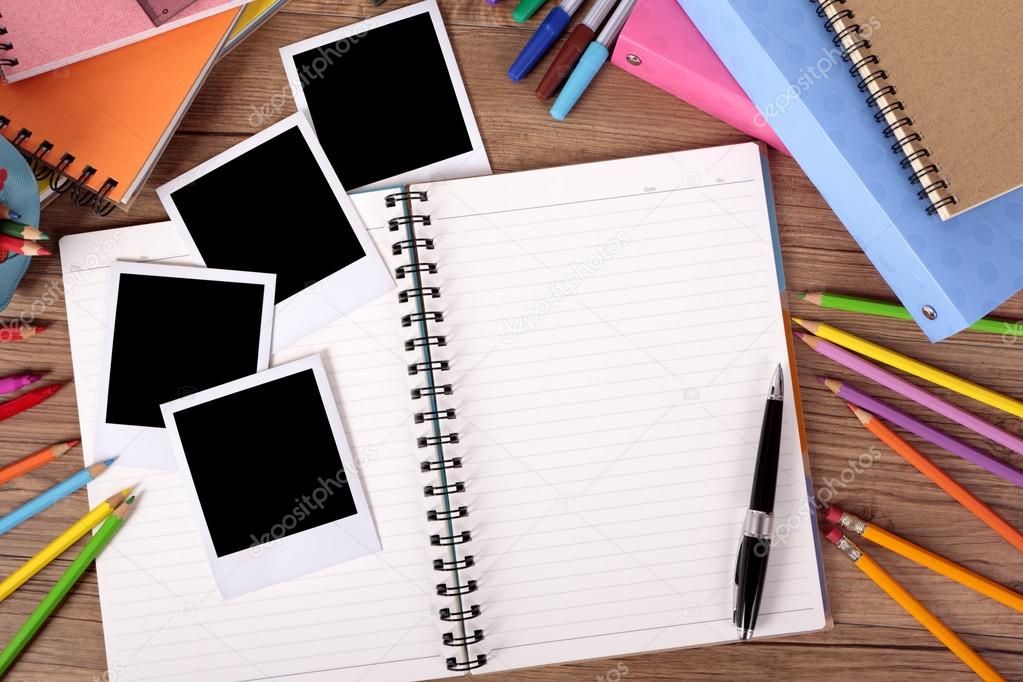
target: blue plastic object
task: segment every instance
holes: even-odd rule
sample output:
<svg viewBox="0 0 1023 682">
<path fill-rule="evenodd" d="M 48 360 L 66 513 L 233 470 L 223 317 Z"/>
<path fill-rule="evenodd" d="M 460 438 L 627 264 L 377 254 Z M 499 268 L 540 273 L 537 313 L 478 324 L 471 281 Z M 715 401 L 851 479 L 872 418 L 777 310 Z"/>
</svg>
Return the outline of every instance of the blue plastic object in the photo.
<svg viewBox="0 0 1023 682">
<path fill-rule="evenodd" d="M 550 111 L 552 117 L 560 121 L 565 119 L 594 78 L 609 58 L 609 52 L 607 48 L 595 40 L 587 48 L 563 87 Z"/>
<path fill-rule="evenodd" d="M 551 10 L 525 45 L 509 69 L 508 76 L 513 81 L 519 81 L 527 75 L 556 41 L 570 22 L 571 16 L 559 6 Z"/>
</svg>

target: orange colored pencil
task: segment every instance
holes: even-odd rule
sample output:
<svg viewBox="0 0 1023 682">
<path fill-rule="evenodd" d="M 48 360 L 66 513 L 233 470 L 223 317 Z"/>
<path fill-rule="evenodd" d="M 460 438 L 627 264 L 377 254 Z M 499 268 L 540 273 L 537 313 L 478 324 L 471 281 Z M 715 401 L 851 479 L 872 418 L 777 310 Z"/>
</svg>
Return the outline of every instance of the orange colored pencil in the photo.
<svg viewBox="0 0 1023 682">
<path fill-rule="evenodd" d="M 994 511 L 898 435 L 872 414 L 851 404 L 847 405 L 867 429 L 988 526 L 1023 553 L 1023 535 Z"/>
<path fill-rule="evenodd" d="M 73 440 L 55 444 L 24 457 L 0 468 L 0 484 L 5 483 L 42 466 L 58 458 L 77 445 L 81 441 Z"/>
</svg>

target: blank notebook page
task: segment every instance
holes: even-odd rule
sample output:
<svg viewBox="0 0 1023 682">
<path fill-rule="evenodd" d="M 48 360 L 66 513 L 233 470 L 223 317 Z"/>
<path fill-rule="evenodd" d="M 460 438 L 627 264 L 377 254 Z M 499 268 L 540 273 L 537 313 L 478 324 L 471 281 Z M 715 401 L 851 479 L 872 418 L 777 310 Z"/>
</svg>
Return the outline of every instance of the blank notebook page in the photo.
<svg viewBox="0 0 1023 682">
<path fill-rule="evenodd" d="M 181 681 L 272 678 L 376 681 L 448 675 L 439 654 L 440 629 L 430 598 L 436 581 L 428 550 L 421 476 L 419 470 L 397 308 L 394 291 L 272 357 L 272 366 L 317 352 L 324 359 L 385 551 L 227 601 L 220 599 L 202 547 L 188 496 L 178 473 L 116 467 L 88 487 L 91 506 L 124 486 L 141 482 L 142 496 L 133 517 L 98 561 L 98 577 L 108 668 L 119 682 L 134 680 Z M 61 244 L 76 385 L 86 462 L 101 458 L 93 446 L 101 350 L 103 346 L 109 265 L 111 259 L 188 263 L 187 252 L 171 222 L 66 237 Z M 372 219 L 385 208 L 382 194 L 353 197 L 382 249 L 394 240 L 381 219 Z M 232 453 L 244 467 L 245 452 Z"/>
<path fill-rule="evenodd" d="M 431 215 L 439 272 L 427 280 L 442 289 L 438 307 L 444 313 L 461 455 L 466 459 L 474 556 L 477 560 L 489 663 L 483 671 L 731 640 L 736 636 L 731 620 L 735 551 L 748 500 L 768 384 L 776 363 L 790 367 L 769 207 L 759 147 L 747 144 L 580 166 L 415 186 L 429 191 L 429 200 L 413 209 Z M 775 519 L 783 535 L 772 554 L 758 637 L 824 628 L 826 615 L 791 377 L 789 373 Z"/>
</svg>

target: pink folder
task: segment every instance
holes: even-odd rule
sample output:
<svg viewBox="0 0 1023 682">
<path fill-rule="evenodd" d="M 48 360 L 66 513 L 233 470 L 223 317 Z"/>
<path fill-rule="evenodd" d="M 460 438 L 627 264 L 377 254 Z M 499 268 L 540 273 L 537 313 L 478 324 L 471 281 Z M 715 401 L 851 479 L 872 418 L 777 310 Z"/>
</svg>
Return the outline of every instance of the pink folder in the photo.
<svg viewBox="0 0 1023 682">
<path fill-rule="evenodd" d="M 690 104 L 787 154 L 787 150 L 762 115 L 756 108 L 675 0 L 639 0 L 618 39 L 611 60 L 615 65 Z"/>
</svg>

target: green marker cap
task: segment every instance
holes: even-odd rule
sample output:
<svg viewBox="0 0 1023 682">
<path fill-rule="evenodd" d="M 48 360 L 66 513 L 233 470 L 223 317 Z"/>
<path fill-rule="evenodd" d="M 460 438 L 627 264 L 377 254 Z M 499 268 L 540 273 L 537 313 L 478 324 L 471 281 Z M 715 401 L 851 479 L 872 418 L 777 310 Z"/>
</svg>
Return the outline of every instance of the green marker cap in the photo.
<svg viewBox="0 0 1023 682">
<path fill-rule="evenodd" d="M 512 13 L 512 18 L 517 22 L 522 23 L 527 21 L 544 4 L 545 0 L 521 0 Z"/>
</svg>

